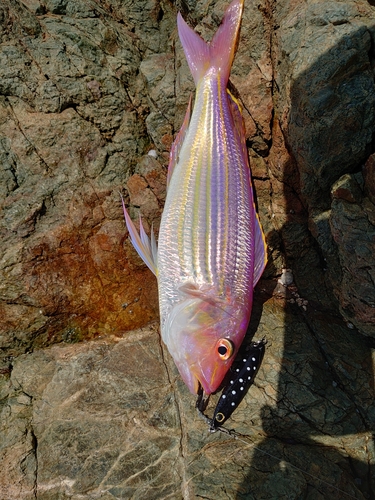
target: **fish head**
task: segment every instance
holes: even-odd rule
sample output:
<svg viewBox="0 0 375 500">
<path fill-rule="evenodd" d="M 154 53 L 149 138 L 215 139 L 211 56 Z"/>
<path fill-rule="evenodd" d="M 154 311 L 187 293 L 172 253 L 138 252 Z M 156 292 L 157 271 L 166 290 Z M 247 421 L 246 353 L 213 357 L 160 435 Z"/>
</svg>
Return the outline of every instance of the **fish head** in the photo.
<svg viewBox="0 0 375 500">
<path fill-rule="evenodd" d="M 221 301 L 205 300 L 198 297 L 184 299 L 173 307 L 163 328 L 163 337 L 185 383 L 193 394 L 197 394 L 201 386 L 207 395 L 218 390 L 235 357 L 245 335 L 249 319 L 249 315 L 239 308 Z"/>
</svg>

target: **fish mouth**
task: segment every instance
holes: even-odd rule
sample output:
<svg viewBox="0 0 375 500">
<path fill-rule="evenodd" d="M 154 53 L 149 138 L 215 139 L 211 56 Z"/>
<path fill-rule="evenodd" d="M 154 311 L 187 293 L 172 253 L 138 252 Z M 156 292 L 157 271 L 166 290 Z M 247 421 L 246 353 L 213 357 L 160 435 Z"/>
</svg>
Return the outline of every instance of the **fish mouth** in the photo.
<svg viewBox="0 0 375 500">
<path fill-rule="evenodd" d="M 218 377 L 217 371 L 215 368 L 212 373 L 209 370 L 205 372 L 200 365 L 194 364 L 189 366 L 180 366 L 179 369 L 181 375 L 184 381 L 192 394 L 199 395 L 202 390 L 206 396 L 207 396 L 216 391 L 219 384 L 217 382 Z"/>
<path fill-rule="evenodd" d="M 192 368 L 192 374 L 196 380 L 198 385 L 197 395 L 200 387 L 202 391 L 203 390 L 205 395 L 208 396 L 213 393 L 216 392 L 222 380 L 224 373 L 222 375 L 220 368 L 217 364 L 211 365 L 205 360 L 202 361 L 204 362 L 200 362 Z"/>
<path fill-rule="evenodd" d="M 204 374 L 203 377 L 199 377 L 195 376 L 195 378 L 197 385 L 197 389 L 196 393 L 199 395 L 201 392 L 206 396 L 208 396 L 213 392 L 211 383 L 205 379 Z"/>
<path fill-rule="evenodd" d="M 195 394 L 199 395 L 202 390 L 203 393 L 203 389 L 200 381 L 198 377 L 194 376 L 193 380 L 194 382 L 194 390 Z"/>
<path fill-rule="evenodd" d="M 181 376 L 183 380 L 189 389 L 191 393 L 196 395 L 200 393 L 200 389 L 202 386 L 199 377 L 196 376 L 192 371 L 188 369 L 188 367 L 184 365 L 178 367 Z"/>
</svg>

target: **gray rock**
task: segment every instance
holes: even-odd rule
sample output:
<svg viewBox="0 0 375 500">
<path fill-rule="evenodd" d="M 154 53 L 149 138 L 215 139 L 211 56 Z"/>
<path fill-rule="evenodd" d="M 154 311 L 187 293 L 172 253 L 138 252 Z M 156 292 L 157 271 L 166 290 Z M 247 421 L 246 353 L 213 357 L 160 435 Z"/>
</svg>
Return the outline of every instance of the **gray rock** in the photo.
<svg viewBox="0 0 375 500">
<path fill-rule="evenodd" d="M 346 201 L 352 203 L 360 204 L 362 200 L 362 191 L 354 175 L 346 174 L 341 177 L 333 184 L 331 192 L 332 197 L 336 199 L 341 199 Z"/>
<path fill-rule="evenodd" d="M 340 499 L 340 490 L 358 498 L 365 498 L 371 487 L 368 464 L 372 455 L 367 446 L 375 410 L 370 383 L 364 370 L 371 362 L 365 343 L 356 341 L 343 323 L 332 317 L 328 328 L 325 319 L 314 313 L 306 314 L 297 305 L 283 309 L 284 299 L 270 299 L 255 305 L 265 310 L 258 326 L 257 336 L 266 335 L 269 341 L 264 362 L 254 386 L 233 416 L 231 424 L 240 434 L 236 438 L 221 433 L 209 434 L 207 426 L 196 414 L 194 399 L 182 382 L 170 356 L 160 342 L 157 325 L 117 337 L 73 345 L 57 346 L 18 357 L 14 364 L 10 380 L 3 379 L 0 386 L 5 404 L 2 409 L 2 463 L 7 473 L 0 481 L 0 490 L 3 498 L 74 498 L 189 498 L 205 494 L 209 498 L 257 498 L 268 495 L 296 497 L 307 494 Z M 338 333 L 341 339 L 341 347 L 334 342 Z M 214 400 L 207 411 L 213 412 Z"/>
<path fill-rule="evenodd" d="M 291 109 L 288 130 L 288 141 L 297 160 L 301 175 L 301 190 L 309 206 L 314 209 L 318 207 L 327 208 L 328 193 L 333 182 L 346 172 L 350 171 L 369 155 L 375 116 L 375 90 L 370 60 L 368 56 L 371 43 L 371 35 L 366 26 L 346 21 L 331 29 L 332 24 L 326 24 L 319 28 L 309 25 L 304 33 L 306 49 L 297 49 L 289 54 L 293 64 L 294 82 L 291 89 Z M 311 59 L 318 49 L 320 53 L 318 61 L 311 65 Z M 294 26 L 293 37 L 302 29 L 302 24 Z M 333 2 L 331 6 L 336 5 L 340 13 L 343 6 Z"/>
</svg>

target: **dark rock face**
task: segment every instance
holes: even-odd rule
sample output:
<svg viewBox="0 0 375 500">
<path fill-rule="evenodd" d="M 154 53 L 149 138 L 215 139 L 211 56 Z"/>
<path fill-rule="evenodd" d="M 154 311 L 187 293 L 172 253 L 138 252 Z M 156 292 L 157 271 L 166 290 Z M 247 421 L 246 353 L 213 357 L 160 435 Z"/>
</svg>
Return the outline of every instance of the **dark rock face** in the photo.
<svg viewBox="0 0 375 500">
<path fill-rule="evenodd" d="M 322 265 L 313 262 L 318 258 L 326 269 L 320 286 L 332 290 L 338 302 L 341 313 L 367 335 L 375 337 L 375 290 L 373 276 L 375 266 L 373 233 L 375 228 L 371 214 L 374 209 L 372 193 L 371 156 L 363 179 L 361 172 L 373 149 L 373 140 L 375 116 L 374 59 L 373 45 L 374 25 L 372 7 L 363 2 L 314 2 L 298 3 L 278 4 L 278 25 L 275 48 L 275 81 L 280 92 L 276 92 L 275 109 L 290 157 L 284 155 L 282 168 L 277 167 L 273 158 L 270 165 L 272 174 L 285 184 L 286 212 L 290 214 L 282 230 L 287 251 L 292 261 L 301 259 L 301 254 L 310 252 L 309 269 L 299 269 L 299 262 L 294 264 L 297 279 L 305 294 L 311 280 L 307 275 L 315 267 L 316 279 L 320 280 Z M 341 209 L 344 205 L 337 200 L 348 201 L 345 217 Z M 299 210 L 294 200 L 296 194 L 303 208 Z M 348 221 L 350 209 L 357 214 Z M 307 220 L 308 233 L 302 230 Z M 357 172 L 354 178 L 347 175 Z"/>
<path fill-rule="evenodd" d="M 375 6 L 369 1 L 274 1 L 246 2 L 238 51 L 231 75 L 230 90 L 242 103 L 258 208 L 269 248 L 269 263 L 258 288 L 249 338 L 266 336 L 269 342 L 256 382 L 229 422 L 242 436 L 239 441 L 222 434 L 209 435 L 158 334 L 157 283 L 128 241 L 118 192 L 122 192 L 135 225 L 141 212 L 147 232 L 153 224 L 157 232 L 166 194 L 166 170 L 170 146 L 182 122 L 193 83 L 175 28 L 178 8 L 203 37 L 211 39 L 229 2 L 220 1 L 210 6 L 193 0 L 175 5 L 159 0 L 120 1 L 110 0 L 3 0 L 0 6 L 0 300 L 1 499 L 114 498 L 346 498 L 374 497 L 374 431 L 373 344 L 375 336 L 375 97 Z M 212 415 L 215 397 L 207 412 Z"/>
<path fill-rule="evenodd" d="M 353 175 L 346 174 L 334 184 L 332 192 L 333 199 L 330 214 L 330 224 L 332 235 L 337 246 L 342 274 L 336 292 L 340 299 L 340 306 L 345 317 L 351 320 L 354 325 L 370 336 L 374 336 L 375 326 L 375 268 L 373 264 L 375 253 L 375 205 L 366 197 L 362 198 L 362 191 Z M 364 182 L 361 174 L 356 175 Z"/>
</svg>

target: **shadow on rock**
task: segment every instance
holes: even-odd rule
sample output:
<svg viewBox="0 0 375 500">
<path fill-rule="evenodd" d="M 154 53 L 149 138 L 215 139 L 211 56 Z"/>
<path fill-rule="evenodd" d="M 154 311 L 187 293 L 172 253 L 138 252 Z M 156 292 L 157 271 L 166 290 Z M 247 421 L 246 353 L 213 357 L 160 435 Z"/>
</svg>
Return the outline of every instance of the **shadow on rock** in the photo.
<svg viewBox="0 0 375 500">
<path fill-rule="evenodd" d="M 341 4 L 329 5 L 324 9 L 312 6 L 304 36 L 304 50 L 300 46 L 289 54 L 288 62 L 293 61 L 292 75 L 291 100 L 288 122 L 280 125 L 291 156 L 281 175 L 287 207 L 285 221 L 281 229 L 288 265 L 293 271 L 295 282 L 284 292 L 284 339 L 276 340 L 281 367 L 274 404 L 264 406 L 262 412 L 263 429 L 266 437 L 254 451 L 248 474 L 237 494 L 236 499 L 267 498 L 374 498 L 375 486 L 373 433 L 375 418 L 372 354 L 375 330 L 374 317 L 375 296 L 373 276 L 374 271 L 375 207 L 367 196 L 361 171 L 363 164 L 373 151 L 373 134 L 375 119 L 375 96 L 374 77 L 371 67 L 374 27 L 360 26 L 348 21 L 344 10 L 352 7 Z M 296 15 L 286 37 L 296 37 L 302 20 Z M 315 52 L 318 56 L 312 64 L 311 57 Z M 322 54 L 322 45 L 328 49 Z"/>
</svg>

